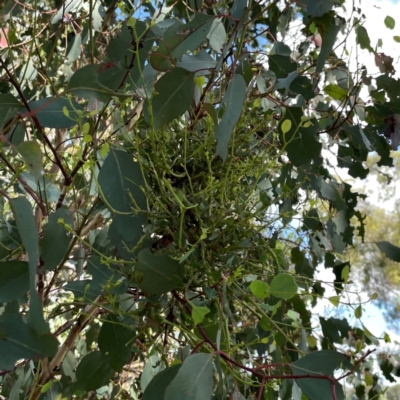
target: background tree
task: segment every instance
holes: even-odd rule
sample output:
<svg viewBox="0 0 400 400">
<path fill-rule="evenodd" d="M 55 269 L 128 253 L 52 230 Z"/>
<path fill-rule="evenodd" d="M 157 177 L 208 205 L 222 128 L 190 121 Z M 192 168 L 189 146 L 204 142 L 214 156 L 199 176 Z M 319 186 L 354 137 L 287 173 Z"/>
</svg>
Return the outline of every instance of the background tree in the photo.
<svg viewBox="0 0 400 400">
<path fill-rule="evenodd" d="M 351 20 L 346 20 L 342 0 L 204 2 L 195 0 L 159 3 L 151 2 L 76 0 L 61 2 L 8 0 L 2 8 L 0 124 L 1 130 L 1 188 L 0 342 L 1 396 L 13 399 L 97 398 L 172 399 L 274 398 L 344 399 L 343 381 L 352 376 L 358 398 L 379 396 L 378 376 L 372 374 L 368 358 L 379 341 L 363 325 L 351 326 L 347 319 L 312 317 L 311 309 L 324 294 L 324 286 L 315 273 L 320 265 L 334 270 L 336 294 L 329 300 L 340 305 L 351 266 L 340 258 L 358 236 L 364 241 L 364 217 L 356 207 L 359 196 L 348 184 L 334 177 L 331 165 L 332 157 L 354 177 L 367 178 L 369 171 L 364 165 L 370 152 L 377 152 L 380 166 L 393 167 L 390 149 L 397 141 L 398 81 L 392 78 L 394 59 L 373 49 L 362 23 L 362 12 L 353 5 Z M 345 38 L 355 30 L 358 45 L 373 54 L 382 74 L 371 78 L 365 68 L 350 71 Z M 389 379 L 397 372 L 396 360 L 386 356 L 380 359 L 381 372 Z M 388 257 L 398 261 L 400 249 L 385 241 L 377 244 Z M 361 318 L 362 305 L 348 304 L 357 319 Z M 370 86 L 370 97 L 359 99 L 361 87 Z"/>
<path fill-rule="evenodd" d="M 366 216 L 365 223 L 366 230 L 364 243 L 358 240 L 355 241 L 354 249 L 349 251 L 345 258 L 349 260 L 352 266 L 352 279 L 367 292 L 370 296 L 374 293 L 378 295 L 376 302 L 385 312 L 388 321 L 394 329 L 398 329 L 399 296 L 398 291 L 400 283 L 398 268 L 398 263 L 385 256 L 374 243 L 384 238 L 395 244 L 400 243 L 400 237 L 397 229 L 400 219 L 400 205 L 397 190 L 399 167 L 398 154 L 394 153 L 394 168 L 380 167 L 376 166 L 377 158 L 372 155 L 367 163 L 371 171 L 367 180 L 359 190 L 367 194 L 367 198 L 359 203 L 359 210 Z"/>
</svg>

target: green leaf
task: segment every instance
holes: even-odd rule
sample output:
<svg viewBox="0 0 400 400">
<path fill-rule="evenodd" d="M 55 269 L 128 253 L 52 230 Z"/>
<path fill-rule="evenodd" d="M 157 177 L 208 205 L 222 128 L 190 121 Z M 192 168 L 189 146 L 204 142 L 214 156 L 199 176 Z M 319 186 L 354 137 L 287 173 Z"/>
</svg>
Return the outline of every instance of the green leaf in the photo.
<svg viewBox="0 0 400 400">
<path fill-rule="evenodd" d="M 19 261 L 8 261 L 0 263 L 0 303 L 5 303 L 18 298 L 24 295 L 28 291 L 29 287 L 29 266 L 27 262 Z"/>
<path fill-rule="evenodd" d="M 215 129 L 215 136 L 218 141 L 217 146 L 217 154 L 225 161 L 228 154 L 228 146 L 231 135 L 241 115 L 246 96 L 246 86 L 243 76 L 235 74 L 231 81 L 225 94 L 222 103 L 225 107 L 225 111 L 219 124 Z"/>
<path fill-rule="evenodd" d="M 110 205 L 113 210 L 126 213 L 131 212 L 133 206 L 131 198 L 133 198 L 140 209 L 146 208 L 146 202 L 140 186 L 144 186 L 144 181 L 140 166 L 139 164 L 133 161 L 133 157 L 129 153 L 118 150 L 111 149 L 100 171 L 98 178 L 98 183 L 100 187 L 102 196 L 104 196 L 106 203 Z"/>
<path fill-rule="evenodd" d="M 4 126 L 16 116 L 18 112 L 22 107 L 20 103 L 17 98 L 10 94 L 6 93 L 7 94 L 0 94 L 0 127 L 2 130 Z"/>
<path fill-rule="evenodd" d="M 0 318 L 0 355 L 0 370 L 12 370 L 17 361 L 23 359 L 31 359 L 35 362 L 44 357 L 52 357 L 56 354 L 58 347 L 58 341 L 51 333 L 39 335 L 24 322 L 22 316 L 17 314 L 3 314 Z"/>
<path fill-rule="evenodd" d="M 299 166 L 309 163 L 320 155 L 323 145 L 316 140 L 316 136 L 319 130 L 319 126 L 317 121 L 314 117 L 310 122 L 311 123 L 307 128 L 303 127 L 297 128 L 301 123 L 301 119 L 303 115 L 302 109 L 298 107 L 286 107 L 285 120 L 291 120 L 291 125 L 290 130 L 281 139 L 283 143 L 287 143 L 285 149 L 290 160 L 295 166 Z M 283 120 L 279 126 L 281 127 Z"/>
<path fill-rule="evenodd" d="M 289 89 L 289 88 L 294 80 L 299 77 L 299 75 L 297 71 L 295 71 L 290 73 L 289 73 L 287 77 L 286 78 L 282 78 L 277 80 L 277 84 L 275 87 L 277 90 L 282 89 L 284 89 L 284 91 L 281 90 L 280 92 L 283 93 L 284 96 L 287 96 Z"/>
<path fill-rule="evenodd" d="M 31 205 L 26 198 L 21 197 L 10 200 L 11 208 L 17 225 L 18 231 L 25 249 L 28 255 L 29 264 L 30 292 L 30 307 L 28 317 L 28 324 L 39 334 L 46 334 L 49 330 L 48 326 L 44 319 L 42 305 L 36 291 L 36 275 L 39 255 L 38 244 L 38 234 L 36 224 Z"/>
<path fill-rule="evenodd" d="M 43 166 L 42 162 L 43 156 L 39 144 L 35 141 L 28 141 L 20 143 L 17 147 L 17 149 L 24 161 L 29 172 L 34 176 L 36 180 L 39 180 L 43 173 Z"/>
<path fill-rule="evenodd" d="M 115 316 L 110 315 L 108 319 L 104 321 L 99 333 L 98 342 L 99 348 L 104 358 L 115 371 L 121 372 L 124 365 L 128 363 L 131 358 L 130 349 L 132 345 L 132 339 L 134 336 L 134 332 L 130 329 L 119 322 Z"/>
<path fill-rule="evenodd" d="M 400 36 L 393 36 L 394 41 L 398 43 L 400 43 Z"/>
<path fill-rule="evenodd" d="M 316 66 L 316 72 L 321 73 L 325 65 L 325 62 L 332 50 L 336 40 L 336 38 L 342 26 L 345 22 L 343 18 L 336 16 L 336 17 L 329 13 L 316 19 L 315 23 L 318 28 L 318 30 L 322 37 L 322 45 L 317 59 Z"/>
<path fill-rule="evenodd" d="M 270 70 L 274 72 L 278 80 L 279 79 L 286 78 L 289 74 L 297 70 L 297 63 L 292 61 L 290 57 L 277 54 L 268 56 L 268 62 Z"/>
<path fill-rule="evenodd" d="M 183 364 L 176 364 L 156 374 L 154 377 L 146 387 L 143 396 L 143 400 L 152 400 L 156 399 L 163 400 L 165 397 L 165 393 L 168 387 L 176 376 L 180 369 Z"/>
<path fill-rule="evenodd" d="M 181 68 L 175 68 L 162 76 L 156 83 L 154 88 L 156 93 L 151 100 L 151 109 L 154 125 L 154 129 L 158 130 L 171 121 L 185 113 L 192 102 L 193 94 L 195 85 L 194 80 L 194 73 Z M 148 125 L 152 124 L 149 108 L 149 102 L 146 101 L 144 112 L 145 120 Z"/>
<path fill-rule="evenodd" d="M 270 285 L 269 292 L 276 297 L 284 299 L 289 299 L 297 293 L 298 287 L 292 275 L 286 274 L 279 274 L 274 277 Z"/>
<path fill-rule="evenodd" d="M 188 55 L 184 54 L 181 61 L 177 63 L 177 67 L 182 68 L 188 71 L 193 72 L 198 72 L 202 75 L 208 75 L 212 69 L 214 69 L 217 63 L 204 49 L 198 53 L 194 55 Z"/>
<path fill-rule="evenodd" d="M 354 315 L 356 316 L 354 317 L 358 319 L 362 317 L 362 308 L 360 304 L 355 310 Z"/>
<path fill-rule="evenodd" d="M 166 390 L 164 400 L 195 400 L 210 400 L 212 395 L 213 387 L 213 368 L 212 364 L 213 358 L 213 354 L 204 354 L 200 353 L 190 355 L 186 358 L 179 371 Z"/>
<path fill-rule="evenodd" d="M 140 252 L 138 257 L 138 261 L 134 269 L 142 274 L 140 281 L 138 284 L 141 289 L 146 292 L 152 294 L 159 294 L 166 293 L 172 290 L 177 289 L 182 287 L 184 274 L 185 270 L 184 266 L 177 261 L 173 259 L 166 253 L 153 253 L 147 249 Z"/>
<path fill-rule="evenodd" d="M 380 251 L 381 251 L 390 259 L 397 262 L 400 262 L 400 248 L 386 241 L 383 241 L 379 242 L 375 242 L 378 247 Z"/>
<path fill-rule="evenodd" d="M 79 12 L 80 10 L 83 6 L 83 2 L 80 0 L 71 0 L 64 6 L 60 7 L 56 13 L 53 17 L 51 21 L 52 24 L 56 24 L 60 21 L 62 20 L 63 16 L 67 14 L 72 11 L 75 12 Z"/>
<path fill-rule="evenodd" d="M 214 19 L 212 16 L 201 13 L 196 13 L 192 21 L 191 21 L 186 24 L 179 22 L 175 23 L 167 29 L 162 40 L 160 40 L 158 49 L 150 56 L 150 62 L 153 68 L 159 71 L 168 71 L 172 66 L 174 60 L 180 61 L 183 55 L 189 51 L 192 51 L 199 47 L 206 38 Z"/>
<path fill-rule="evenodd" d="M 348 96 L 348 92 L 344 89 L 335 84 L 330 84 L 323 88 L 324 92 L 334 99 L 338 100 L 342 100 L 346 98 Z"/>
<path fill-rule="evenodd" d="M 329 301 L 336 307 L 338 307 L 340 303 L 340 296 L 331 296 L 330 298 L 329 296 Z"/>
<path fill-rule="evenodd" d="M 303 0 L 302 2 L 306 7 L 307 11 L 307 15 L 316 17 L 321 16 L 331 10 L 333 6 L 333 1 L 319 0 Z"/>
<path fill-rule="evenodd" d="M 390 16 L 386 16 L 384 20 L 384 22 L 387 28 L 392 29 L 390 30 L 394 29 L 395 25 L 395 20 Z"/>
<path fill-rule="evenodd" d="M 68 128 L 76 125 L 79 118 L 78 112 L 83 112 L 82 106 L 78 103 L 75 100 L 61 97 L 58 98 L 54 97 L 50 97 L 28 103 L 31 111 L 36 111 L 36 115 L 40 123 L 44 127 L 58 129 Z M 27 109 L 25 108 L 20 111 L 20 114 L 26 113 Z M 64 108 L 67 110 L 68 116 L 65 115 Z"/>
<path fill-rule="evenodd" d="M 67 87 L 67 91 L 79 97 L 88 98 L 95 98 L 103 102 L 107 102 L 113 95 L 122 99 L 131 97 L 131 95 L 121 92 L 116 91 L 121 83 L 124 75 L 124 70 L 112 62 L 107 62 L 109 63 L 87 65 L 75 72 L 72 76 Z"/>
<path fill-rule="evenodd" d="M 202 307 L 196 306 L 192 304 L 192 317 L 195 326 L 198 324 L 203 322 L 205 315 L 208 315 L 206 314 L 210 313 L 210 309 L 206 307 Z"/>
<path fill-rule="evenodd" d="M 134 28 L 132 29 L 126 25 L 123 25 L 120 34 L 116 37 L 111 39 L 107 49 L 107 53 L 109 60 L 114 62 L 124 68 L 130 68 L 129 77 L 126 82 L 127 85 L 133 84 L 134 88 L 135 89 L 142 84 L 142 79 L 146 79 L 145 68 L 145 64 L 148 59 L 148 54 L 151 49 L 155 39 L 153 32 L 149 29 L 143 21 L 136 21 Z M 133 59 L 133 67 L 131 67 L 132 63 Z"/>
<path fill-rule="evenodd" d="M 281 125 L 281 130 L 284 135 L 288 132 L 289 132 L 292 126 L 292 124 L 291 120 L 287 119 L 283 121 Z"/>
<path fill-rule="evenodd" d="M 73 62 L 79 59 L 81 55 L 82 50 L 81 46 L 82 42 L 82 38 L 80 33 L 79 33 L 74 36 L 71 46 L 69 46 L 68 51 L 67 57 L 70 62 Z"/>
<path fill-rule="evenodd" d="M 269 296 L 269 288 L 268 284 L 262 281 L 258 280 L 253 280 L 250 285 L 250 289 L 253 294 L 254 295 L 259 298 L 265 298 Z"/>
<path fill-rule="evenodd" d="M 309 100 L 315 97 L 317 95 L 314 91 L 313 86 L 310 79 L 308 77 L 304 76 L 298 76 L 290 85 L 289 89 L 293 92 L 297 94 L 301 94 L 305 100 Z"/>
<path fill-rule="evenodd" d="M 271 322 L 267 317 L 263 316 L 262 315 L 261 321 L 260 319 L 259 323 L 262 329 L 266 331 L 270 331 L 273 327 L 272 323 Z"/>
<path fill-rule="evenodd" d="M 102 288 L 98 285 L 96 285 L 90 278 L 85 280 L 73 281 L 69 283 L 63 287 L 64 290 L 71 291 L 74 295 L 75 300 L 81 299 L 89 302 L 93 302 L 99 295 L 103 293 Z"/>
<path fill-rule="evenodd" d="M 214 18 L 209 32 L 207 38 L 209 41 L 211 48 L 216 52 L 220 54 L 222 51 L 226 41 L 226 32 L 224 26 L 222 22 L 222 18 Z"/>
<path fill-rule="evenodd" d="M 103 356 L 100 351 L 93 351 L 84 356 L 79 364 L 76 371 L 77 382 L 77 386 L 81 389 L 89 391 L 90 390 L 95 390 L 108 383 L 114 374 L 114 370 L 110 368 L 110 367 Z"/>
<path fill-rule="evenodd" d="M 137 245 L 143 234 L 143 222 L 145 219 L 142 215 L 136 216 L 114 215 L 114 216 L 114 217 L 108 231 L 108 238 L 120 257 L 126 260 L 130 260 L 137 256 L 137 252 L 131 252 L 130 249 L 133 249 Z"/>
<path fill-rule="evenodd" d="M 335 370 L 340 369 L 352 369 L 352 365 L 348 356 L 331 350 L 322 350 L 306 355 L 290 365 L 295 375 L 306 375 L 310 374 L 320 376 L 333 376 Z M 297 379 L 296 382 L 307 397 L 311 400 L 332 399 L 332 394 L 331 383 L 327 380 L 323 379 L 304 378 L 300 379 Z M 337 400 L 344 400 L 344 395 L 342 387 L 339 383 L 335 384 Z"/>
<path fill-rule="evenodd" d="M 70 241 L 71 240 L 64 227 L 59 224 L 57 220 L 62 219 L 64 223 L 72 227 L 73 225 L 73 216 L 70 210 L 60 208 L 49 215 L 48 222 L 44 229 L 43 239 L 41 241 L 41 252 L 40 257 L 43 262 L 43 268 L 47 270 L 54 270 L 65 256 L 69 247 Z"/>
<path fill-rule="evenodd" d="M 360 45 L 361 49 L 366 49 L 371 52 L 374 52 L 373 48 L 371 47 L 370 40 L 367 30 L 362 26 L 357 26 L 356 31 L 357 39 L 357 43 Z"/>
</svg>

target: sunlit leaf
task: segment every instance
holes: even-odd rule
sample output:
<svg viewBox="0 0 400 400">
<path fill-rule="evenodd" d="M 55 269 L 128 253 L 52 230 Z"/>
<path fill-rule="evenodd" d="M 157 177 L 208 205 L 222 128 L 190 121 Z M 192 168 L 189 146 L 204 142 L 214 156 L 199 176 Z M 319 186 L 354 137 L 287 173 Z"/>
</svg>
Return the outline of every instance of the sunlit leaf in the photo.
<svg viewBox="0 0 400 400">
<path fill-rule="evenodd" d="M 270 294 L 276 297 L 284 299 L 289 299 L 294 296 L 297 292 L 298 288 L 296 283 L 292 275 L 286 274 L 279 274 L 274 277 L 271 282 L 269 290 Z"/>
</svg>

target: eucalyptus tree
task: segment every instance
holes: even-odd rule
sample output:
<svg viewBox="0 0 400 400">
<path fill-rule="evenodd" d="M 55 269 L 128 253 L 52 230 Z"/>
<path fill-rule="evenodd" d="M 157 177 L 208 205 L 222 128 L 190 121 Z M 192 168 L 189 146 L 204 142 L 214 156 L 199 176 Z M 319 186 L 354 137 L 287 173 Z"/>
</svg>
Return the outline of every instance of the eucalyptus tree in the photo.
<svg viewBox="0 0 400 400">
<path fill-rule="evenodd" d="M 24 1 L 8 0 L 1 6 L 0 81 L 1 170 L 0 283 L 0 386 L 3 399 L 82 399 L 86 398 L 181 399 L 344 399 L 343 381 L 353 382 L 359 399 L 379 393 L 378 376 L 371 373 L 368 359 L 379 342 L 359 320 L 362 314 L 362 304 L 348 304 L 358 322 L 312 315 L 312 310 L 326 289 L 316 273 L 319 266 L 335 272 L 333 304 L 343 304 L 351 265 L 340 255 L 364 236 L 364 216 L 356 207 L 360 196 L 349 184 L 335 177 L 333 164 L 348 169 L 349 175 L 363 179 L 370 173 L 364 162 L 371 151 L 379 155 L 379 166 L 392 167 L 391 148 L 397 144 L 400 82 L 393 78 L 393 57 L 373 49 L 358 4 L 344 5 L 342 0 L 262 1 L 253 0 L 144 2 L 107 0 Z M 382 73 L 372 77 L 366 68 L 349 69 L 349 44 L 370 52 Z M 376 243 L 388 257 L 398 261 L 400 249 L 386 241 Z M 398 371 L 394 359 L 381 359 L 381 371 L 388 379 Z M 362 87 L 369 87 L 369 98 L 359 98 Z M 393 17 L 385 23 L 394 27 Z M 350 43 L 353 32 L 357 43 Z"/>
</svg>

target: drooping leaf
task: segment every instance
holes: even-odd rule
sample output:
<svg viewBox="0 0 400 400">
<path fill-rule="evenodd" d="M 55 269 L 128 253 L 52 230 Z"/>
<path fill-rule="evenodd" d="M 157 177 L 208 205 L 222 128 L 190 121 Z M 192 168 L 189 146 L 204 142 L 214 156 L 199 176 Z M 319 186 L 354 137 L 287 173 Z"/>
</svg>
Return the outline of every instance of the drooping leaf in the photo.
<svg viewBox="0 0 400 400">
<path fill-rule="evenodd" d="M 34 216 L 32 211 L 32 207 L 26 198 L 21 197 L 10 200 L 11 208 L 17 225 L 18 231 L 25 249 L 28 255 L 29 265 L 30 293 L 30 307 L 28 317 L 28 324 L 35 330 L 38 335 L 47 334 L 49 329 L 47 324 L 44 319 L 42 305 L 36 291 L 36 275 L 39 255 L 38 242 L 38 234 Z"/>
<path fill-rule="evenodd" d="M 210 30 L 207 36 L 207 39 L 209 39 L 210 45 L 212 49 L 218 53 L 221 53 L 223 49 L 224 45 L 226 41 L 226 32 L 221 18 L 215 18 L 212 23 Z"/>
<path fill-rule="evenodd" d="M 143 400 L 150 400 L 157 399 L 161 400 L 165 399 L 165 393 L 168 387 L 176 376 L 182 365 L 183 364 L 176 364 L 156 374 L 154 377 L 146 387 L 143 396 Z"/>
<path fill-rule="evenodd" d="M 83 110 L 82 106 L 78 103 L 75 100 L 61 97 L 57 98 L 53 97 L 46 98 L 34 101 L 28 103 L 32 112 L 34 112 L 40 123 L 44 127 L 58 129 L 68 128 L 77 125 L 79 119 L 78 112 L 82 112 Z M 22 116 L 27 113 L 27 109 L 23 108 L 20 112 Z M 67 115 L 63 110 L 67 109 Z"/>
<path fill-rule="evenodd" d="M 123 366 L 128 363 L 131 357 L 130 350 L 132 343 L 132 338 L 134 337 L 134 333 L 132 330 L 120 323 L 116 317 L 111 315 L 103 324 L 100 330 L 98 340 L 99 348 L 104 358 L 114 370 L 120 372 Z"/>
<path fill-rule="evenodd" d="M 371 46 L 369 36 L 367 31 L 364 26 L 359 25 L 356 29 L 357 41 L 361 48 L 362 49 L 366 49 L 371 52 L 374 52 L 373 48 Z"/>
<path fill-rule="evenodd" d="M 294 374 L 299 376 L 304 375 L 333 376 L 334 371 L 338 369 L 351 369 L 352 365 L 348 356 L 331 350 L 322 350 L 307 355 L 301 358 L 297 361 L 291 364 L 292 369 Z M 296 380 L 297 383 L 306 396 L 311 400 L 328 399 L 333 399 L 331 384 L 327 379 L 302 378 Z M 337 400 L 344 400 L 344 395 L 342 387 L 338 382 L 335 385 Z"/>
<path fill-rule="evenodd" d="M 5 303 L 12 300 L 16 299 L 24 294 L 28 291 L 29 287 L 29 266 L 27 262 L 19 261 L 8 261 L 0 263 L 0 303 Z"/>
<path fill-rule="evenodd" d="M 271 282 L 269 290 L 270 294 L 276 297 L 284 299 L 289 299 L 293 297 L 297 292 L 298 288 L 296 283 L 292 275 L 286 274 L 280 274 L 275 276 Z"/>
<path fill-rule="evenodd" d="M 178 399 L 185 400 L 210 400 L 211 398 L 213 387 L 213 368 L 212 364 L 213 358 L 213 354 L 203 354 L 199 353 L 188 356 L 177 373 L 175 377 L 167 388 L 165 394 L 164 400 L 174 400 Z"/>
<path fill-rule="evenodd" d="M 14 118 L 22 107 L 22 106 L 16 97 L 11 94 L 6 93 L 4 94 L 0 94 L 0 128 L 3 128 L 5 124 Z"/>
<path fill-rule="evenodd" d="M 179 261 L 173 259 L 166 253 L 153 253 L 148 250 L 144 250 L 139 253 L 138 260 L 135 269 L 141 273 L 140 282 L 138 282 L 139 287 L 144 291 L 151 294 L 162 294 L 181 287 L 183 283 L 184 267 Z"/>
<path fill-rule="evenodd" d="M 195 85 L 194 80 L 194 73 L 181 68 L 174 68 L 162 76 L 155 85 L 155 91 L 157 94 L 151 99 L 151 105 L 152 121 L 148 102 L 146 102 L 144 112 L 145 120 L 148 125 L 154 124 L 154 129 L 159 129 L 169 122 L 183 114 L 191 104 Z"/>
<path fill-rule="evenodd" d="M 44 235 L 41 241 L 41 252 L 40 257 L 43 262 L 43 267 L 47 270 L 54 270 L 66 254 L 70 243 L 70 238 L 67 234 L 66 229 L 58 223 L 59 218 L 63 220 L 66 225 L 73 226 L 73 217 L 71 211 L 61 208 L 50 214 L 48 222 L 44 229 Z"/>
<path fill-rule="evenodd" d="M 81 34 L 77 33 L 74 37 L 74 38 L 71 45 L 68 50 L 67 58 L 68 58 L 70 62 L 72 62 L 76 61 L 80 57 L 82 50 L 81 46 L 82 42 L 82 39 Z"/>
<path fill-rule="evenodd" d="M 379 242 L 375 242 L 378 247 L 380 251 L 381 251 L 390 259 L 397 262 L 400 262 L 400 248 L 386 241 L 383 241 Z"/>
<path fill-rule="evenodd" d="M 228 154 L 228 145 L 233 131 L 241 115 L 246 96 L 246 87 L 244 79 L 241 75 L 235 74 L 231 81 L 225 94 L 222 102 L 225 107 L 225 112 L 219 124 L 215 129 L 215 136 L 218 141 L 217 146 L 217 154 L 225 161 Z"/>
<path fill-rule="evenodd" d="M 315 23 L 318 28 L 318 30 L 322 37 L 322 45 L 317 59 L 316 66 L 316 72 L 319 73 L 322 71 L 326 60 L 332 50 L 338 34 L 340 30 L 342 25 L 344 24 L 344 20 L 337 16 L 333 16 L 330 12 L 316 19 Z"/>
<path fill-rule="evenodd" d="M 76 373 L 77 380 L 77 384 L 79 388 L 88 391 L 97 389 L 106 384 L 111 379 L 115 372 L 108 364 L 100 351 L 94 351 L 89 353 L 82 359 L 77 368 Z"/>
<path fill-rule="evenodd" d="M 129 153 L 118 150 L 111 149 L 103 165 L 98 177 L 98 182 L 106 203 L 110 205 L 113 210 L 124 213 L 130 213 L 134 206 L 130 197 L 132 197 L 140 209 L 145 208 L 146 202 L 140 187 L 144 185 L 144 179 L 139 164 L 133 161 L 133 157 Z"/>
<path fill-rule="evenodd" d="M 51 333 L 39 335 L 27 325 L 23 320 L 22 316 L 17 314 L 3 314 L 0 318 L 0 370 L 12 370 L 16 362 L 21 359 L 30 359 L 37 361 L 44 357 L 52 357 L 56 354 L 58 347 L 58 341 Z"/>
<path fill-rule="evenodd" d="M 42 175 L 43 171 L 43 165 L 42 161 L 43 157 L 39 144 L 35 141 L 26 141 L 21 143 L 17 147 L 17 149 L 24 161 L 29 172 L 34 176 L 36 180 L 39 180 Z"/>
</svg>

